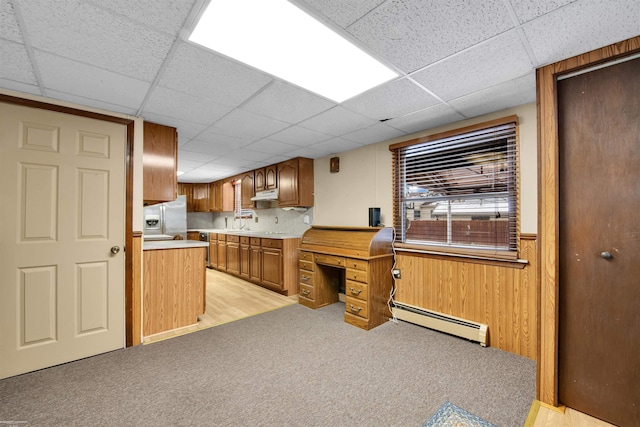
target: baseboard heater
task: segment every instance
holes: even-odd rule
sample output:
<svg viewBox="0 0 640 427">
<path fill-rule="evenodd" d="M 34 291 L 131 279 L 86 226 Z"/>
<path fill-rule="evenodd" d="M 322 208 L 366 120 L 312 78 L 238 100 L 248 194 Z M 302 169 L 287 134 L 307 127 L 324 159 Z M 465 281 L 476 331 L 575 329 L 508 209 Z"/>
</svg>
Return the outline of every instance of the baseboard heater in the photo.
<svg viewBox="0 0 640 427">
<path fill-rule="evenodd" d="M 474 322 L 448 315 L 398 302 L 394 302 L 393 313 L 397 319 L 398 319 L 467 339 L 473 341 L 479 342 L 481 346 L 486 347 L 487 343 L 487 337 L 488 325 Z"/>
</svg>

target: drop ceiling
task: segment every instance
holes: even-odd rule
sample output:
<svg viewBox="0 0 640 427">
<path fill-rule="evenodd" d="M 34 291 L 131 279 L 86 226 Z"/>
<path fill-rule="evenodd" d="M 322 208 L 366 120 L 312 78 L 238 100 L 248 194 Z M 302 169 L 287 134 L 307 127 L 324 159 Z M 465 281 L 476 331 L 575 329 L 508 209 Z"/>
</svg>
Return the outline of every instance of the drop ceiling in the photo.
<svg viewBox="0 0 640 427">
<path fill-rule="evenodd" d="M 298 156 L 319 158 L 529 102 L 535 101 L 535 68 L 635 36 L 640 35 L 640 1 L 634 0 L 290 0 L 400 74 L 398 78 L 339 104 L 187 41 L 191 29 L 207 0 L 64 0 L 0 0 L 0 88 L 8 89 L 140 117 L 153 122 L 177 127 L 179 135 L 179 170 L 183 171 L 181 182 L 208 182 Z"/>
</svg>

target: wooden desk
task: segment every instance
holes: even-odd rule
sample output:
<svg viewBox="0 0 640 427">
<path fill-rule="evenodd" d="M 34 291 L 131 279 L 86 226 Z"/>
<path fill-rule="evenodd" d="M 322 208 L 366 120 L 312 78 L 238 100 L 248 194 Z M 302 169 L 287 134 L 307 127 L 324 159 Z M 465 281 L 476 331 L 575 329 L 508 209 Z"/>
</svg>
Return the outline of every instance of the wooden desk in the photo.
<svg viewBox="0 0 640 427">
<path fill-rule="evenodd" d="M 299 303 L 313 309 L 337 302 L 339 298 L 339 292 L 344 288 L 345 296 L 345 308 L 344 321 L 353 325 L 368 330 L 386 322 L 391 315 L 387 304 L 393 284 L 391 269 L 393 265 L 393 254 L 392 245 L 393 233 L 391 228 L 336 227 L 313 226 L 303 234 L 299 253 Z"/>
</svg>

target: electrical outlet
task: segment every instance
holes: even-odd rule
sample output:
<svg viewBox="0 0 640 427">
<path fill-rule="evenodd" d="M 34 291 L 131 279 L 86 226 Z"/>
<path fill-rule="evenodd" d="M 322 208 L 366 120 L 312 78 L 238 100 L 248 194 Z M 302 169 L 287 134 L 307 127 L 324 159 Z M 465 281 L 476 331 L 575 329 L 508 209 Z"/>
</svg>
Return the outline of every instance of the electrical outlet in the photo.
<svg viewBox="0 0 640 427">
<path fill-rule="evenodd" d="M 393 277 L 396 279 L 400 279 L 401 277 L 401 270 L 399 269 L 393 269 L 392 272 Z"/>
<path fill-rule="evenodd" d="M 258 218 L 256 215 L 255 219 L 255 223 L 258 223 Z"/>
</svg>

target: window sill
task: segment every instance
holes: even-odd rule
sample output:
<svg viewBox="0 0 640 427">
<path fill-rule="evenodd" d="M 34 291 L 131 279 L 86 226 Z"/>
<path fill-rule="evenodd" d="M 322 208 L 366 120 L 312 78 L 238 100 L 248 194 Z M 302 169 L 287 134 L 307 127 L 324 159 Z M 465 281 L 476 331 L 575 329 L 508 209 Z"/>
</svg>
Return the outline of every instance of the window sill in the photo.
<svg viewBox="0 0 640 427">
<path fill-rule="evenodd" d="M 439 259 L 451 261 L 475 263 L 476 264 L 492 265 L 509 268 L 523 269 L 529 264 L 528 260 L 515 258 L 511 259 L 503 258 L 496 258 L 488 256 L 481 256 L 475 251 L 466 253 L 462 250 L 457 250 L 456 253 L 443 251 L 433 247 L 421 247 L 417 245 L 411 245 L 399 243 L 395 243 L 394 248 L 396 253 L 402 253 L 411 256 L 427 257 L 433 259 Z"/>
</svg>

